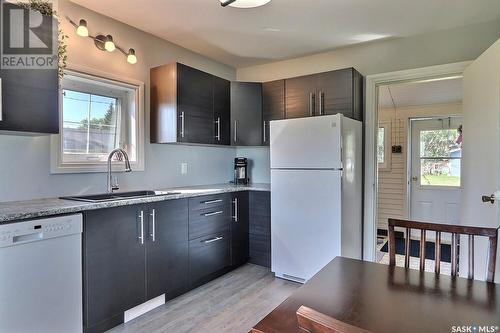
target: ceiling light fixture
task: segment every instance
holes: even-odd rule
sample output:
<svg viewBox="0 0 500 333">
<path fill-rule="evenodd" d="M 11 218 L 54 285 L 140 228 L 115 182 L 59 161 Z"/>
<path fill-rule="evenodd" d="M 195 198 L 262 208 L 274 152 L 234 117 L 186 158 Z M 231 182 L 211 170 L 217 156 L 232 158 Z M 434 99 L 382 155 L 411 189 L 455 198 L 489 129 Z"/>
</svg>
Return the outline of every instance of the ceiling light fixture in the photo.
<svg viewBox="0 0 500 333">
<path fill-rule="evenodd" d="M 102 34 L 95 36 L 90 35 L 88 29 L 86 20 L 80 19 L 78 25 L 72 20 L 68 17 L 66 17 L 69 22 L 76 28 L 76 33 L 78 36 L 85 37 L 89 38 L 93 40 L 95 45 L 99 50 L 109 52 L 113 52 L 117 50 L 124 54 L 128 63 L 132 64 L 136 64 L 138 60 L 134 49 L 130 47 L 127 53 L 124 49 L 115 44 L 114 40 L 112 35 L 104 35 Z"/>
<path fill-rule="evenodd" d="M 229 6 L 239 8 L 253 8 L 262 6 L 270 2 L 272 0 L 220 0 L 222 6 L 224 7 Z"/>
</svg>

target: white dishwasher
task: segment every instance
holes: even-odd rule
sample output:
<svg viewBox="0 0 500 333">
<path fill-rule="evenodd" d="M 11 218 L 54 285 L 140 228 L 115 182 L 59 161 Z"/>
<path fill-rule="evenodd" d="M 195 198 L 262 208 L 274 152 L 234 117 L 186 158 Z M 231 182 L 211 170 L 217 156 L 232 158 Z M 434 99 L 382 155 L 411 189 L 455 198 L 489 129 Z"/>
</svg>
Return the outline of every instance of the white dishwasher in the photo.
<svg viewBox="0 0 500 333">
<path fill-rule="evenodd" d="M 72 333 L 83 332 L 82 310 L 82 215 L 78 214 L 7 224 L 0 224 L 0 332 L 19 333 Z"/>
</svg>

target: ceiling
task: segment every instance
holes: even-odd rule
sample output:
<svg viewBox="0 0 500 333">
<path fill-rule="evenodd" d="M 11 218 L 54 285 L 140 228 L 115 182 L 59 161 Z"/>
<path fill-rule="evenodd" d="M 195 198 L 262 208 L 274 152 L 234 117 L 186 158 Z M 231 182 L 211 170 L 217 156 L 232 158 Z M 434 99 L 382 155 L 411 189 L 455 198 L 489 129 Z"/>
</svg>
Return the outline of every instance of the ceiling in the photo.
<svg viewBox="0 0 500 333">
<path fill-rule="evenodd" d="M 462 78 L 454 78 L 452 79 L 444 79 L 440 80 L 398 84 L 383 86 L 379 87 L 379 104 L 381 108 L 398 108 L 402 107 L 426 105 L 450 103 L 457 103 L 462 101 L 463 94 L 462 91 Z"/>
<path fill-rule="evenodd" d="M 320 52 L 344 46 L 380 39 L 402 37 L 493 20 L 500 17 L 500 0 L 315 0 L 274 0 L 264 6 L 252 9 L 242 9 L 220 6 L 220 0 L 71 0 L 76 3 L 199 53 L 234 67 L 242 67 Z"/>
</svg>

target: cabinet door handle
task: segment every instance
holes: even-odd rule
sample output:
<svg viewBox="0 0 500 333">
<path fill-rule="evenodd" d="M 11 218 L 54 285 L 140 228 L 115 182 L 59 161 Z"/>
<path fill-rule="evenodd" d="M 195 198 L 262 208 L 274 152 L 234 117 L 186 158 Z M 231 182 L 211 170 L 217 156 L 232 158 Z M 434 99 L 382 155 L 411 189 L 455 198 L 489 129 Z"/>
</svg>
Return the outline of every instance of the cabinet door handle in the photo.
<svg viewBox="0 0 500 333">
<path fill-rule="evenodd" d="M 314 94 L 311 92 L 309 95 L 309 110 L 310 116 L 313 116 L 314 114 Z"/>
<path fill-rule="evenodd" d="M 155 242 L 156 229 L 155 216 L 156 218 L 155 209 L 152 209 L 152 212 L 150 213 L 151 219 L 151 227 L 150 236 L 153 242 Z"/>
<path fill-rule="evenodd" d="M 180 115 L 181 121 L 181 130 L 180 134 L 183 139 L 185 135 L 185 114 L 183 110 Z"/>
<path fill-rule="evenodd" d="M 323 94 L 324 94 L 321 90 L 319 93 L 319 115 L 323 115 Z"/>
<path fill-rule="evenodd" d="M 233 201 L 234 207 L 234 214 L 233 218 L 234 222 L 238 222 L 238 200 L 236 197 Z"/>
<path fill-rule="evenodd" d="M 221 127 L 220 118 L 219 116 L 215 122 L 217 127 L 216 141 L 221 141 Z"/>
<path fill-rule="evenodd" d="M 238 126 L 238 122 L 236 119 L 234 122 L 234 139 L 233 137 L 235 144 L 238 140 L 237 132 Z"/>
<path fill-rule="evenodd" d="M 223 237 L 216 237 L 202 241 L 203 243 L 207 244 L 215 242 L 223 239 Z"/>
<path fill-rule="evenodd" d="M 267 136 L 266 129 L 266 121 L 264 121 L 263 124 L 263 142 L 266 143 L 267 139 L 266 134 Z"/>
<path fill-rule="evenodd" d="M 214 200 L 204 201 L 201 203 L 206 204 L 213 204 L 223 202 L 223 200 L 221 199 L 218 199 Z"/>
<path fill-rule="evenodd" d="M 141 210 L 139 218 L 140 218 L 140 236 L 137 238 L 141 241 L 140 242 L 142 246 L 144 243 L 144 211 Z"/>
<path fill-rule="evenodd" d="M 222 211 L 218 211 L 209 213 L 202 214 L 206 217 L 208 217 L 222 214 L 224 212 Z"/>
</svg>

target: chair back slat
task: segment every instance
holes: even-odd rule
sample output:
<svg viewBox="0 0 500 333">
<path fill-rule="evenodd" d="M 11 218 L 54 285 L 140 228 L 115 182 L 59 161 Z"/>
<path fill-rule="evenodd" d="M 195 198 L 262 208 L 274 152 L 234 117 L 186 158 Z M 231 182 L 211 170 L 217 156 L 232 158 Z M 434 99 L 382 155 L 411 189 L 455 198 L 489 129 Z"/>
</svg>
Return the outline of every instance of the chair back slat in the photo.
<svg viewBox="0 0 500 333">
<path fill-rule="evenodd" d="M 296 312 L 298 323 L 300 329 L 306 332 L 313 333 L 372 333 L 366 330 L 346 323 L 331 317 L 312 309 L 305 306 L 301 306 Z"/>
<path fill-rule="evenodd" d="M 389 224 L 389 254 L 390 264 L 391 266 L 395 266 L 396 265 L 395 258 L 396 250 L 395 237 L 395 233 L 394 226 L 390 226 Z"/>
<path fill-rule="evenodd" d="M 440 274 L 441 256 L 441 233 L 440 231 L 436 231 L 435 250 L 435 272 L 436 274 Z"/>
<path fill-rule="evenodd" d="M 495 267 L 496 262 L 497 250 L 498 236 L 494 236 L 496 237 L 490 237 L 489 243 L 488 264 L 488 281 L 494 281 Z"/>
<path fill-rule="evenodd" d="M 409 268 L 410 266 L 410 251 L 411 241 L 411 228 L 406 228 L 405 250 L 405 268 Z"/>
<path fill-rule="evenodd" d="M 420 270 L 425 270 L 426 249 L 426 230 L 424 229 L 421 230 L 420 243 Z"/>
<path fill-rule="evenodd" d="M 470 279 L 474 279 L 474 236 L 472 235 L 468 235 L 468 278 Z"/>
<path fill-rule="evenodd" d="M 453 232 L 452 236 L 451 255 L 451 275 L 453 276 L 457 276 L 458 270 L 458 252 L 457 248 L 458 244 L 457 242 L 458 234 Z"/>
<path fill-rule="evenodd" d="M 452 236 L 451 253 L 451 276 L 458 276 L 458 250 L 460 246 L 460 235 L 464 235 L 468 236 L 468 279 L 474 279 L 474 244 L 476 236 L 489 237 L 488 263 L 487 282 L 494 282 L 498 236 L 498 228 L 488 228 L 440 224 L 394 219 L 389 219 L 389 265 L 396 266 L 396 260 L 395 227 L 406 228 L 405 257 L 405 267 L 409 269 L 410 255 L 411 229 L 420 230 L 420 270 L 425 270 L 426 248 L 426 231 L 434 231 L 436 235 L 435 250 L 435 270 L 436 274 L 440 274 L 442 233 L 450 233 Z"/>
</svg>

